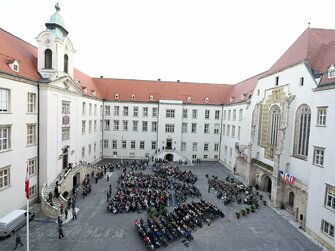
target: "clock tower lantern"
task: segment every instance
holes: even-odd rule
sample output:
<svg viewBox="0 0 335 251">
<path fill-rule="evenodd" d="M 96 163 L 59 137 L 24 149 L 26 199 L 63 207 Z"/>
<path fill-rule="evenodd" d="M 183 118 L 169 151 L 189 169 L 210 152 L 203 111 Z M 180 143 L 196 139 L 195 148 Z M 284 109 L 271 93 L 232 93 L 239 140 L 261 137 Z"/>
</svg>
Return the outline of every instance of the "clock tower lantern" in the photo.
<svg viewBox="0 0 335 251">
<path fill-rule="evenodd" d="M 53 80 L 65 75 L 66 76 L 71 76 L 73 79 L 73 59 L 75 51 L 71 41 L 68 37 L 68 32 L 65 27 L 65 24 L 62 17 L 59 15 L 60 9 L 58 2 L 55 6 L 56 12 L 50 17 L 48 22 L 45 24 L 47 29 L 40 33 L 36 39 L 38 46 L 38 65 L 37 63 L 38 71 L 43 79 L 48 79 L 52 78 Z"/>
</svg>

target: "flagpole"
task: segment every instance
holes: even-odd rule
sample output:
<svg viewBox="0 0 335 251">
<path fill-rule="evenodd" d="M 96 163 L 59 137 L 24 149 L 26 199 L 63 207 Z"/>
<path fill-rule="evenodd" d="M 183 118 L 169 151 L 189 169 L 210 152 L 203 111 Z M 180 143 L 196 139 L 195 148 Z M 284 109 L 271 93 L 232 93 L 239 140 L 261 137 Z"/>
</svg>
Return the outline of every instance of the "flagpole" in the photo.
<svg viewBox="0 0 335 251">
<path fill-rule="evenodd" d="M 27 240 L 26 241 L 27 251 L 29 251 L 29 217 L 30 219 L 29 214 L 29 198 L 27 198 L 27 218 L 26 216 L 27 220 L 27 232 L 26 236 Z"/>
</svg>

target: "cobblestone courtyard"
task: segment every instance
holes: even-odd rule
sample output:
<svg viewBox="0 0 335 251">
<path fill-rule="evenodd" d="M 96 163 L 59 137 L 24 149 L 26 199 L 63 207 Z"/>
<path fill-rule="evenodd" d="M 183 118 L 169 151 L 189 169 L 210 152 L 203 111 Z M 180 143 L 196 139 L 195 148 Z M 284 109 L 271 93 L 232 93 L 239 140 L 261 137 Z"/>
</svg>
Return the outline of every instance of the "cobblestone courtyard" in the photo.
<svg viewBox="0 0 335 251">
<path fill-rule="evenodd" d="M 203 199 L 211 202 L 221 208 L 227 217 L 215 221 L 209 226 L 198 229 L 193 232 L 194 240 L 190 242 L 189 250 L 196 251 L 236 250 L 240 251 L 247 250 L 276 250 L 281 251 L 296 250 L 323 250 L 316 245 L 280 216 L 270 207 L 261 205 L 257 211 L 239 219 L 235 218 L 235 212 L 246 206 L 234 203 L 225 207 L 222 202 L 217 199 L 213 189 L 209 194 L 205 174 L 215 175 L 222 179 L 232 174 L 220 164 L 215 162 L 210 162 L 184 168 L 192 170 L 198 177 L 196 184 L 202 194 Z M 105 178 L 100 180 L 97 184 L 93 184 L 93 191 L 84 200 L 80 195 L 77 204 L 78 209 L 78 219 L 64 224 L 64 230 L 65 238 L 58 240 L 57 224 L 46 219 L 39 214 L 30 224 L 30 250 L 35 251 L 40 250 L 89 251 L 110 250 L 137 251 L 146 250 L 133 225 L 135 219 L 146 218 L 146 211 L 141 214 L 131 213 L 113 215 L 106 210 L 106 192 L 109 184 L 112 183 L 113 193 L 116 189 L 116 182 L 121 170 L 115 170 L 108 183 Z M 15 242 L 15 234 L 14 237 L 0 240 L 0 251 L 13 250 Z M 180 240 L 158 250 L 166 251 L 171 250 L 187 250 Z M 19 229 L 24 245 L 26 245 L 26 227 Z M 151 168 L 146 169 L 149 173 Z"/>
</svg>

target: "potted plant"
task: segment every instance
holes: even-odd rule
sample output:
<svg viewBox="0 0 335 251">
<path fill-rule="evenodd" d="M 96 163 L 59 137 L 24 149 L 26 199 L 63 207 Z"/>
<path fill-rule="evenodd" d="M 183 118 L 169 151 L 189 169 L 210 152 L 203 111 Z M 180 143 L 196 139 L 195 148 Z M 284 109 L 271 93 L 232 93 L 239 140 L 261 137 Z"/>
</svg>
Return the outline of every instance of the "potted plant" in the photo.
<svg viewBox="0 0 335 251">
<path fill-rule="evenodd" d="M 255 211 L 255 206 L 253 204 L 250 208 L 251 212 L 254 213 Z"/>
<path fill-rule="evenodd" d="M 236 212 L 235 214 L 237 219 L 241 218 L 240 217 L 240 212 Z"/>
<path fill-rule="evenodd" d="M 246 212 L 243 208 L 241 211 L 242 216 L 245 216 Z"/>
</svg>

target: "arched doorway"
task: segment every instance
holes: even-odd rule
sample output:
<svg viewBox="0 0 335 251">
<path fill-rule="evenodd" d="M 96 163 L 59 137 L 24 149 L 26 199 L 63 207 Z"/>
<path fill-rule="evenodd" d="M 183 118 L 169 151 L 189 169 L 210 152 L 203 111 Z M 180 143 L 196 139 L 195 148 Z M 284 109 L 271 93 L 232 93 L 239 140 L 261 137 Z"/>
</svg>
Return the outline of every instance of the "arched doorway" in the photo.
<svg viewBox="0 0 335 251">
<path fill-rule="evenodd" d="M 68 147 L 64 148 L 63 152 L 62 156 L 63 154 L 63 169 L 67 168 L 68 166 L 68 148 L 66 148 Z"/>
<path fill-rule="evenodd" d="M 73 187 L 77 186 L 78 184 L 79 186 L 80 180 L 80 173 L 79 172 L 77 173 L 73 176 Z"/>
<path fill-rule="evenodd" d="M 289 206 L 292 208 L 294 208 L 294 198 L 295 196 L 293 192 L 291 191 L 289 194 Z"/>
<path fill-rule="evenodd" d="M 262 179 L 262 188 L 263 190 L 268 192 L 271 193 L 272 186 L 272 182 L 270 177 L 268 175 L 264 175 Z"/>
<path fill-rule="evenodd" d="M 169 154 L 171 153 L 165 155 L 165 159 L 170 162 L 173 162 L 174 158 L 173 159 L 173 154 Z"/>
</svg>

